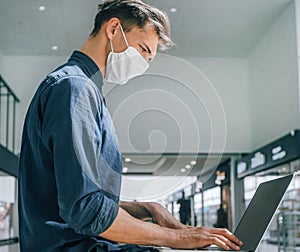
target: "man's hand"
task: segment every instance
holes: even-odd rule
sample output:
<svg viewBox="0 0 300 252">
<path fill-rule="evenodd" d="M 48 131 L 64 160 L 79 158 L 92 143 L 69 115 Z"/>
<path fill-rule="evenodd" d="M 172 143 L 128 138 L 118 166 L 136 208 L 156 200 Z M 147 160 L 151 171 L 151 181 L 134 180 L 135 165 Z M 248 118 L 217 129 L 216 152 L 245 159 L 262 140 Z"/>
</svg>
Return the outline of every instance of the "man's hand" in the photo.
<svg viewBox="0 0 300 252">
<path fill-rule="evenodd" d="M 139 219 L 142 220 L 152 219 L 153 223 L 154 223 L 162 227 L 165 227 L 173 229 L 185 229 L 189 227 L 181 223 L 175 218 L 174 218 L 168 210 L 161 205 L 157 203 L 149 202 L 125 202 L 121 201 L 120 203 L 120 207 L 122 208 L 134 217 Z"/>
<path fill-rule="evenodd" d="M 197 228 L 190 228 L 187 230 L 174 230 L 177 236 L 176 243 L 171 248 L 191 249 L 196 248 L 203 248 L 211 245 L 215 245 L 223 249 L 228 250 L 240 250 L 240 246 L 243 245 L 241 241 L 229 231 L 227 229 L 219 228 L 195 227 Z"/>
<path fill-rule="evenodd" d="M 117 217 L 111 227 L 101 234 L 101 236 L 110 240 L 118 242 L 130 244 L 145 245 L 162 246 L 174 248 L 190 249 L 201 248 L 214 244 L 226 250 L 239 250 L 239 248 L 242 244 L 237 237 L 236 237 L 226 229 L 211 228 L 199 227 L 195 228 L 191 227 L 187 229 L 173 229 L 159 226 L 155 224 L 141 221 L 129 214 L 120 207 Z"/>
</svg>

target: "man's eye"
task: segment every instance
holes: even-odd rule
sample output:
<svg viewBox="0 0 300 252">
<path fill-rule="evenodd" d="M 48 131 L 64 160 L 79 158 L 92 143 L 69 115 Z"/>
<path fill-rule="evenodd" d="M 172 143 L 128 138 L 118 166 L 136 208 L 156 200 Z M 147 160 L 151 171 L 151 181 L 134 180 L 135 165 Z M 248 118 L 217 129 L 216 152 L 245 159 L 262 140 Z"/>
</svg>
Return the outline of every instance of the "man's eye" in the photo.
<svg viewBox="0 0 300 252">
<path fill-rule="evenodd" d="M 140 46 L 142 52 L 146 52 L 146 49 L 144 47 Z"/>
</svg>

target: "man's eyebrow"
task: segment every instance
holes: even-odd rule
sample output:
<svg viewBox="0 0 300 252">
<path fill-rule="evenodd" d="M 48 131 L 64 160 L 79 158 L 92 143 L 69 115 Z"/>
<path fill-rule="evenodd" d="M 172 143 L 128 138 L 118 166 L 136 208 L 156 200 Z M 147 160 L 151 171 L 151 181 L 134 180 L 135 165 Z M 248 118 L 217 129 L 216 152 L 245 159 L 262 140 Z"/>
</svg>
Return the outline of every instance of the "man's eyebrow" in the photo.
<svg viewBox="0 0 300 252">
<path fill-rule="evenodd" d="M 152 54 L 152 52 L 148 46 L 144 43 L 143 43 L 150 55 Z"/>
</svg>

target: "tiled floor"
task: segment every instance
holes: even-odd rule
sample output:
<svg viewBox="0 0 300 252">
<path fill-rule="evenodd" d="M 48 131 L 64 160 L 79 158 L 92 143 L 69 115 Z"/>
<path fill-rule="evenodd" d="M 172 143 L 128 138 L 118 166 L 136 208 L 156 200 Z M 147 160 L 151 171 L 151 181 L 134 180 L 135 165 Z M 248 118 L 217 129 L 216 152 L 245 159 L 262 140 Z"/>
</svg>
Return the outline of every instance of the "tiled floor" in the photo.
<svg viewBox="0 0 300 252">
<path fill-rule="evenodd" d="M 0 252 L 19 252 L 19 245 L 17 244 L 13 244 L 15 245 L 5 246 L 1 246 L 0 248 Z"/>
</svg>

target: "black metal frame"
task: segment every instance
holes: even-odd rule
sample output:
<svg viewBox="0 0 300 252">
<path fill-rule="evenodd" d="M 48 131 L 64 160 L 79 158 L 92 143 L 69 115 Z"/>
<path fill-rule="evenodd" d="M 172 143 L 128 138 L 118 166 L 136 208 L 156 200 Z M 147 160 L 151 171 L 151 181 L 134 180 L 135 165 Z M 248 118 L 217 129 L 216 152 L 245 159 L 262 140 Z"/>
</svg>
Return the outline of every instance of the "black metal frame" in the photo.
<svg viewBox="0 0 300 252">
<path fill-rule="evenodd" d="M 16 113 L 16 104 L 20 101 L 19 99 L 4 80 L 0 74 L 0 144 L 1 142 L 1 134 L 2 130 L 3 130 L 1 126 L 4 125 L 1 121 L 2 117 L 1 115 L 2 111 L 2 98 L 6 96 L 6 109 L 4 108 L 4 112 L 6 110 L 6 119 L 5 126 L 6 124 L 5 131 L 5 147 L 15 153 L 15 143 Z M 11 114 L 11 110 L 10 106 L 12 102 L 12 133 L 10 129 Z"/>
<path fill-rule="evenodd" d="M 0 241 L 0 246 L 5 246 L 14 244 L 19 243 L 19 239 L 18 237 L 14 237 L 12 238 L 1 240 Z"/>
</svg>

